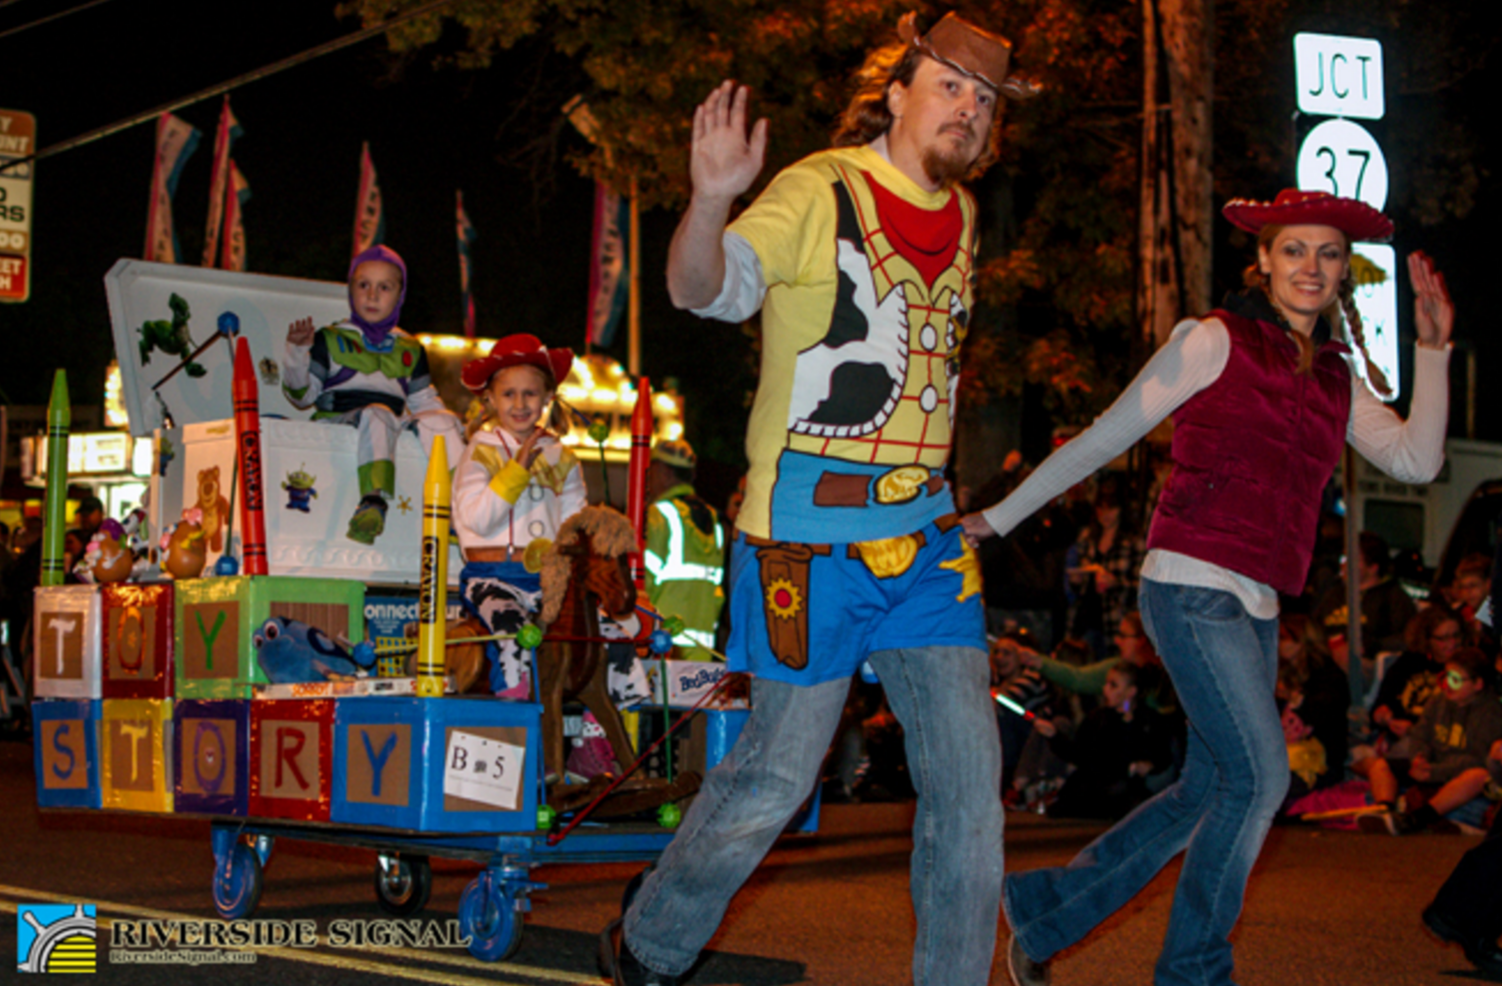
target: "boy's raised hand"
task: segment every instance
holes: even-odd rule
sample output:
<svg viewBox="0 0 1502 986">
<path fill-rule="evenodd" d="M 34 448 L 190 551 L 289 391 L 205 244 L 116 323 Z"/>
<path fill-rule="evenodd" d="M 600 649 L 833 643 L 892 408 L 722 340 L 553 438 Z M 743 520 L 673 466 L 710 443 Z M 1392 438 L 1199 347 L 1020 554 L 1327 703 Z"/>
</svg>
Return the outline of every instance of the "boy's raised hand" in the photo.
<svg viewBox="0 0 1502 986">
<path fill-rule="evenodd" d="M 315 334 L 313 319 L 309 317 L 295 321 L 289 327 L 287 337 L 287 343 L 294 346 L 312 346 Z"/>
</svg>

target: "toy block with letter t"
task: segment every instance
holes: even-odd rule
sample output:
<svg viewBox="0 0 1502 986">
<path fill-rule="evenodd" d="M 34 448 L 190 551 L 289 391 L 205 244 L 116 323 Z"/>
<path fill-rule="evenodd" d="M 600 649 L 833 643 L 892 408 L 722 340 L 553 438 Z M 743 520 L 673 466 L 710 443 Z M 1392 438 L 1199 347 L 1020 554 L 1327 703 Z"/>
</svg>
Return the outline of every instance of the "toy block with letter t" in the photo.
<svg viewBox="0 0 1502 986">
<path fill-rule="evenodd" d="M 169 699 L 106 699 L 103 703 L 101 727 L 102 739 L 101 773 L 102 807 L 153 812 L 173 811 L 172 754 L 173 702 Z"/>
</svg>

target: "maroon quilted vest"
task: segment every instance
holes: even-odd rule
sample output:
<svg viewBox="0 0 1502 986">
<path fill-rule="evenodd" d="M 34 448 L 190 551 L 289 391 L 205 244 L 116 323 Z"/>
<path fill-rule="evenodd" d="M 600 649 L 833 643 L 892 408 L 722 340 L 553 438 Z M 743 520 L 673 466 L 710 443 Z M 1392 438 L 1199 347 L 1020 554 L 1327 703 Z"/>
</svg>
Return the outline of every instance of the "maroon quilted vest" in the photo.
<svg viewBox="0 0 1502 986">
<path fill-rule="evenodd" d="M 1217 310 L 1204 317 L 1220 319 L 1229 329 L 1232 351 L 1219 379 L 1174 411 L 1173 472 L 1159 500 L 1148 537 L 1148 548 L 1169 550 L 1218 565 L 1292 596 L 1303 590 L 1316 537 L 1322 493 L 1342 452 L 1350 416 L 1351 382 L 1343 343 L 1327 342 L 1318 348 L 1312 373 L 1297 374 L 1298 345 L 1279 326 Z"/>
</svg>

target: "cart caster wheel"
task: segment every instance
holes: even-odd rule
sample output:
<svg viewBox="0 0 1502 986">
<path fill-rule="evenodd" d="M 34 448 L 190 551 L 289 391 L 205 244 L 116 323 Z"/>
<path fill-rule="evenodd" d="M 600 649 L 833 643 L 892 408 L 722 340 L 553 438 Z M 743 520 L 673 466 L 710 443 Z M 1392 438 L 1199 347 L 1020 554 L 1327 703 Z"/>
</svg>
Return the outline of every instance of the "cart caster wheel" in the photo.
<svg viewBox="0 0 1502 986">
<path fill-rule="evenodd" d="M 406 917 L 420 912 L 428 901 L 432 886 L 432 872 L 428 858 L 423 856 L 382 856 L 378 860 L 374 875 L 374 885 L 377 901 L 382 910 L 395 917 Z"/>
<path fill-rule="evenodd" d="M 263 887 L 263 875 L 260 857 L 251 847 L 241 843 L 235 843 L 224 860 L 216 859 L 216 868 L 213 881 L 213 898 L 217 913 L 224 919 L 231 920 L 249 917 L 256 910 Z"/>
<path fill-rule="evenodd" d="M 460 900 L 458 915 L 460 933 L 470 939 L 468 951 L 481 961 L 503 961 L 514 955 L 520 946 L 523 928 L 523 923 L 512 894 L 487 869 L 468 884 Z"/>
</svg>

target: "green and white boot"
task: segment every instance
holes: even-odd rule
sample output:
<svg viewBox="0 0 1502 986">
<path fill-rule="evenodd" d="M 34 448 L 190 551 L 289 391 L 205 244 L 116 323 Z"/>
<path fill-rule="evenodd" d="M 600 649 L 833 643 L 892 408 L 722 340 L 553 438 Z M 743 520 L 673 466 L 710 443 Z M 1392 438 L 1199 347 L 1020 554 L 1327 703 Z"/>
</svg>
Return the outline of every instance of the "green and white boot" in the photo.
<svg viewBox="0 0 1502 986">
<path fill-rule="evenodd" d="M 363 497 L 351 518 L 346 536 L 350 539 L 366 545 L 373 545 L 377 537 L 383 532 L 387 508 L 386 500 L 378 494 L 371 493 Z"/>
</svg>

